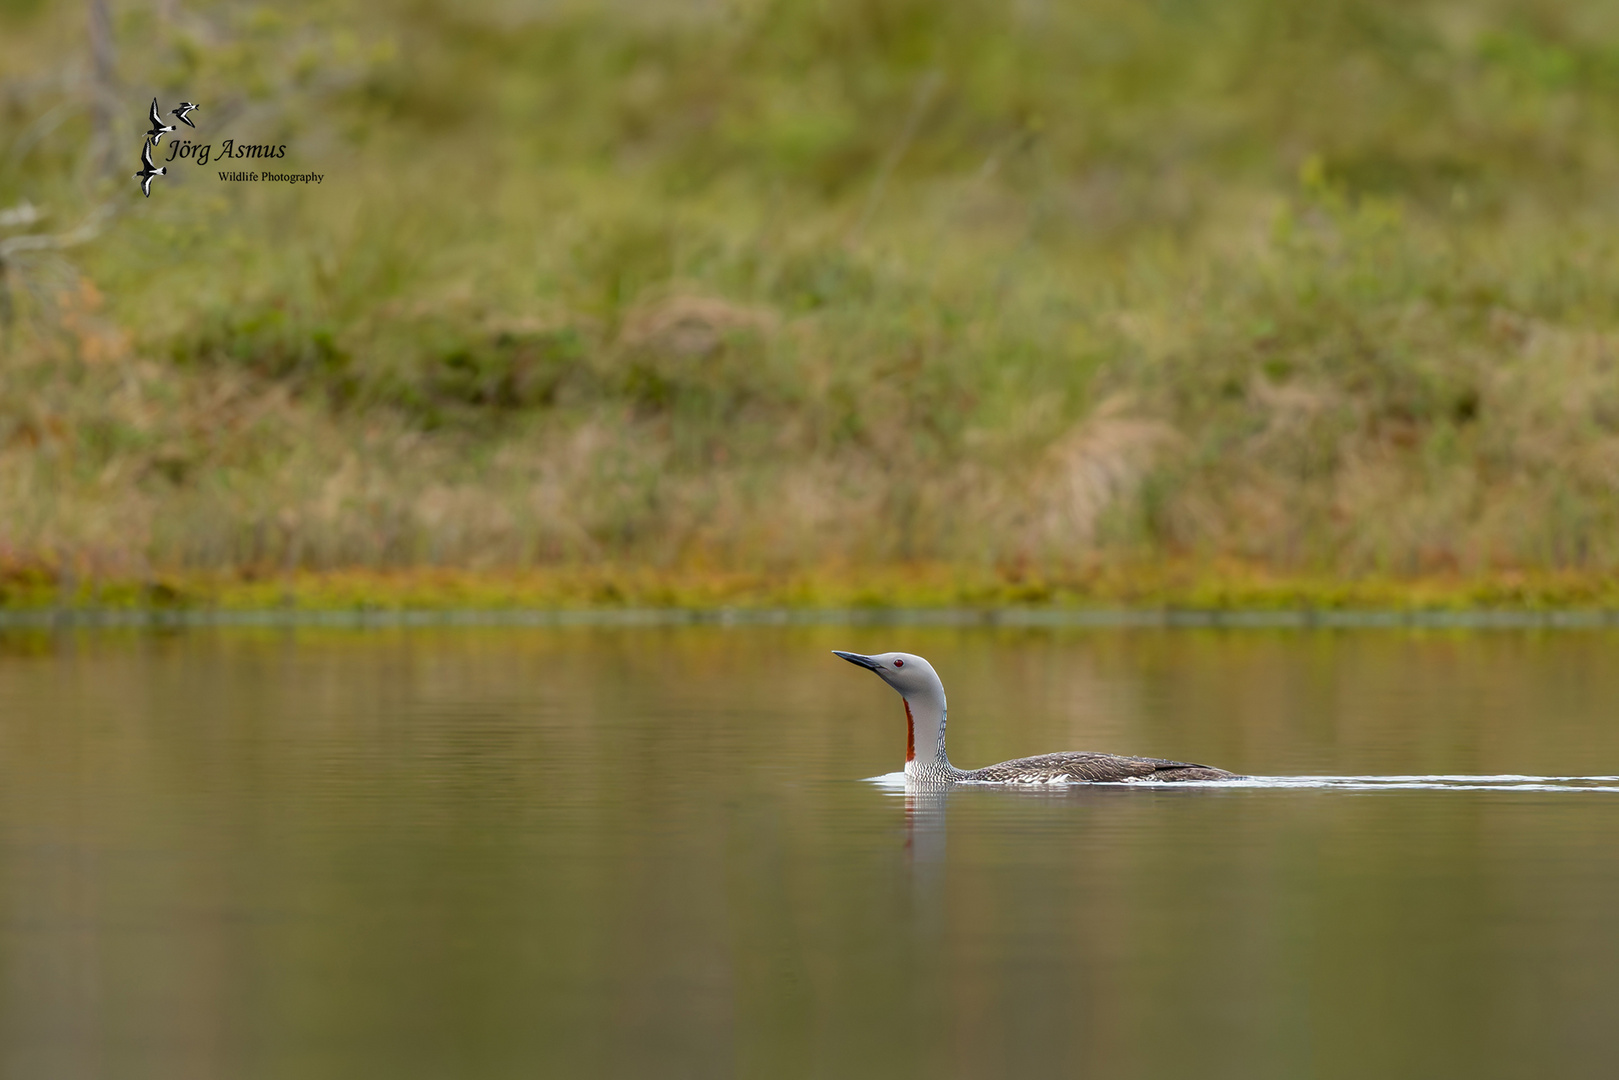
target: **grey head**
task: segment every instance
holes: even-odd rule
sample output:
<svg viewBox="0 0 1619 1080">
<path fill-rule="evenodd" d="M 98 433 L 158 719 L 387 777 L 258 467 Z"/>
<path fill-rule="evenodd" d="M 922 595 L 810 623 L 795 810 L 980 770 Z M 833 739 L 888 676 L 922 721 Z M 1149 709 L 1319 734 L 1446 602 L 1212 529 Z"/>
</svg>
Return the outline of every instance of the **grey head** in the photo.
<svg viewBox="0 0 1619 1080">
<path fill-rule="evenodd" d="M 897 652 L 869 655 L 833 650 L 834 654 L 851 663 L 872 671 L 903 696 L 909 696 L 942 691 L 942 681 L 926 659 L 913 654 Z"/>
<path fill-rule="evenodd" d="M 897 652 L 869 655 L 834 650 L 834 654 L 851 663 L 871 671 L 901 695 L 904 702 L 908 728 L 906 775 L 918 779 L 954 779 L 956 772 L 949 763 L 945 745 L 947 714 L 946 696 L 940 678 L 927 660 L 914 654 Z"/>
</svg>

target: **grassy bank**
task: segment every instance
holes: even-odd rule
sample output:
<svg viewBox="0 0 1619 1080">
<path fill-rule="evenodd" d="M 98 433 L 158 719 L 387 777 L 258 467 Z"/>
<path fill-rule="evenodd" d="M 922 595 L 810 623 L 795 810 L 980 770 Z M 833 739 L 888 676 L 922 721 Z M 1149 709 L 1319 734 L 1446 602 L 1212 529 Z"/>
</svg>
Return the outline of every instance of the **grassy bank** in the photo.
<svg viewBox="0 0 1619 1080">
<path fill-rule="evenodd" d="M 0 611 L 76 611 L 323 612 L 575 610 L 590 609 L 980 609 L 1036 607 L 1066 610 L 1405 612 L 1619 611 L 1619 576 L 1572 572 L 1409 578 L 1278 575 L 1253 566 L 1172 564 L 1160 561 L 1136 565 L 1108 564 L 1077 572 L 988 572 L 947 564 L 910 564 L 892 567 L 820 567 L 795 572 L 667 571 L 641 565 L 552 568 L 499 572 L 440 569 L 253 572 L 172 571 L 137 580 L 82 575 L 70 568 L 10 564 L 0 575 Z"/>
<path fill-rule="evenodd" d="M 8 604 L 99 589 L 110 603 L 173 595 L 222 604 L 400 602 L 664 603 L 1054 602 L 1363 605 L 1609 603 L 1619 555 L 1619 15 L 1593 0 L 1472 3 L 1364 1 L 1031 5 L 780 1 L 717 6 L 514 8 L 113 4 L 124 151 L 110 180 L 99 166 L 81 10 L 11 2 L 0 15 L 0 210 L 27 202 L 48 216 L 0 233 L 65 235 L 104 204 L 114 213 L 86 243 L 8 257 L 0 402 L 0 549 L 13 566 Z M 212 168 L 174 162 L 147 201 L 129 180 L 150 95 L 204 102 L 192 140 L 286 143 L 285 169 L 324 175 L 311 186 L 222 184 Z"/>
</svg>

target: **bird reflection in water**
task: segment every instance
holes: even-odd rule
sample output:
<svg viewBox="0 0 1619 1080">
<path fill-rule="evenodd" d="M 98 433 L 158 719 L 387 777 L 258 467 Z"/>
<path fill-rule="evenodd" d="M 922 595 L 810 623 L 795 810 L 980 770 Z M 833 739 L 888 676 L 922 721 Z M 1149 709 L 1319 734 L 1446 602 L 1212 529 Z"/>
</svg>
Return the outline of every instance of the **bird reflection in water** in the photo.
<svg viewBox="0 0 1619 1080">
<path fill-rule="evenodd" d="M 904 801 L 905 831 L 905 849 L 912 862 L 920 864 L 942 864 L 945 858 L 947 825 L 946 803 L 948 790 L 940 787 L 907 785 Z"/>
</svg>

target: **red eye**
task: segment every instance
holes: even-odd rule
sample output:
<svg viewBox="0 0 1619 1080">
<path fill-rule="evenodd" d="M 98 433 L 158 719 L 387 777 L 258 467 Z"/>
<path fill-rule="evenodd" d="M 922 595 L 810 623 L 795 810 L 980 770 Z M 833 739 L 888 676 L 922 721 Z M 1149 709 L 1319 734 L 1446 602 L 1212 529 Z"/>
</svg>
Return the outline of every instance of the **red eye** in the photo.
<svg viewBox="0 0 1619 1080">
<path fill-rule="evenodd" d="M 897 659 L 893 662 L 895 667 L 903 667 L 904 663 L 902 659 Z"/>
</svg>

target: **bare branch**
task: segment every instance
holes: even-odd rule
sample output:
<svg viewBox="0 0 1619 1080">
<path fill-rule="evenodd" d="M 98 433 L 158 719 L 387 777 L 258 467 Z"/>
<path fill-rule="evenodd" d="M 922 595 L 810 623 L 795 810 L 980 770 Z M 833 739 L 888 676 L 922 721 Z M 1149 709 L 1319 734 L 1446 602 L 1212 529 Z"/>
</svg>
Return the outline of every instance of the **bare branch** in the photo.
<svg viewBox="0 0 1619 1080">
<path fill-rule="evenodd" d="M 44 217 L 45 213 L 28 201 L 25 200 L 6 210 L 0 210 L 0 228 L 15 228 L 30 225 Z"/>
<path fill-rule="evenodd" d="M 28 234 L 0 240 L 0 263 L 19 252 L 45 250 L 60 250 L 88 242 L 99 236 L 114 213 L 114 206 L 110 201 L 93 209 L 79 225 L 69 231 L 57 234 Z"/>
<path fill-rule="evenodd" d="M 88 0 L 88 36 L 94 74 L 92 92 L 94 103 L 95 130 L 94 136 L 103 172 L 111 173 L 116 167 L 117 153 L 114 135 L 115 119 L 118 103 L 112 23 L 106 0 Z"/>
</svg>

